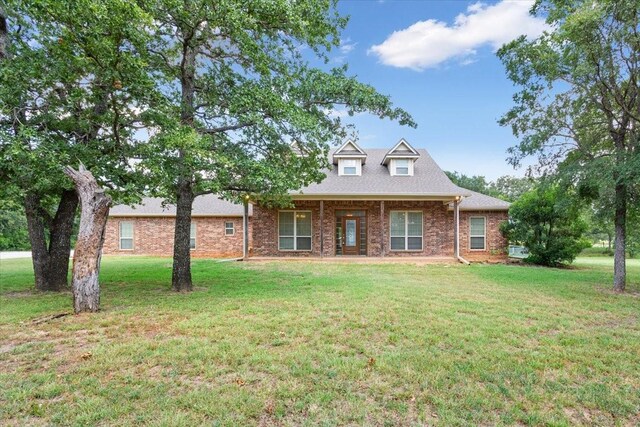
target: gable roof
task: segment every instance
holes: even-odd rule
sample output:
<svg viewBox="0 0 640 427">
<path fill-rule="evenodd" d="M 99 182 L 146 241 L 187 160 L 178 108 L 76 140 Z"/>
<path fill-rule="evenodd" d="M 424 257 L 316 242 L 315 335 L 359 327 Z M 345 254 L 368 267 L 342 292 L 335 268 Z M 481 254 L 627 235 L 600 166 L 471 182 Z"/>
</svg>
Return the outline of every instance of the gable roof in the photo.
<svg viewBox="0 0 640 427">
<path fill-rule="evenodd" d="M 491 210 L 497 211 L 498 210 L 508 210 L 511 204 L 503 200 L 483 194 L 469 190 L 467 190 L 471 195 L 465 198 L 460 203 L 458 208 L 462 211 L 468 211 Z M 448 208 L 453 209 L 453 205 L 451 203 Z"/>
<path fill-rule="evenodd" d="M 232 217 L 243 216 L 243 205 L 234 203 L 219 198 L 211 194 L 196 197 L 193 204 L 192 217 Z M 162 203 L 164 199 L 160 198 L 143 198 L 140 204 L 133 207 L 126 205 L 117 205 L 111 208 L 108 216 L 121 217 L 135 216 L 142 217 L 175 217 L 176 213 L 175 205 L 167 205 L 163 208 Z M 252 206 L 249 204 L 249 215 L 252 215 Z"/>
<path fill-rule="evenodd" d="M 402 138 L 393 148 L 386 153 L 383 159 L 382 164 L 388 164 L 390 158 L 404 158 L 415 159 L 421 156 L 420 155 L 417 150 L 412 147 L 407 141 Z"/>
<path fill-rule="evenodd" d="M 348 139 L 343 145 L 333 152 L 332 161 L 333 164 L 337 164 L 337 158 L 349 158 L 362 159 L 362 163 L 364 164 L 367 158 L 367 153 L 356 143 Z"/>
<path fill-rule="evenodd" d="M 413 197 L 418 198 L 436 198 L 445 199 L 460 196 L 470 195 L 470 192 L 455 185 L 451 181 L 435 162 L 425 149 L 415 150 L 419 157 L 415 160 L 414 176 L 391 176 L 387 167 L 381 163 L 389 150 L 383 149 L 369 149 L 367 153 L 371 161 L 362 166 L 362 174 L 358 176 L 339 176 L 336 168 L 323 171 L 327 176 L 320 184 L 312 184 L 299 191 L 290 193 L 295 199 L 314 198 L 320 198 L 324 196 L 332 196 L 338 198 L 347 198 L 352 196 L 376 198 L 393 197 L 408 199 Z"/>
</svg>

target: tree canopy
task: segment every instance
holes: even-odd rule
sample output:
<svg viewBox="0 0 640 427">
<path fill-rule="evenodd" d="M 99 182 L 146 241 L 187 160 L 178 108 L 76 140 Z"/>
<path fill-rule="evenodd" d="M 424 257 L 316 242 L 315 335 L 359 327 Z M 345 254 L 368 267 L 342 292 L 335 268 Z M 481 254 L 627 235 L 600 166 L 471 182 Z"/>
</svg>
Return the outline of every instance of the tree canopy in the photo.
<svg viewBox="0 0 640 427">
<path fill-rule="evenodd" d="M 506 68 L 508 77 L 520 88 L 514 96 L 514 107 L 499 120 L 502 125 L 509 126 L 520 140 L 518 145 L 510 149 L 510 161 L 516 166 L 526 156 L 537 155 L 540 169 L 554 173 L 559 166 L 562 173 L 570 175 L 574 181 L 589 180 L 601 195 L 611 188 L 614 195 L 611 214 L 616 230 L 615 243 L 614 290 L 624 291 L 626 275 L 625 256 L 626 219 L 629 204 L 638 204 L 635 194 L 640 176 L 640 91 L 638 85 L 640 74 L 640 9 L 636 0 L 571 1 L 557 0 L 538 0 L 532 10 L 533 15 L 545 17 L 550 29 L 533 41 L 522 37 L 502 47 L 498 53 Z"/>
</svg>

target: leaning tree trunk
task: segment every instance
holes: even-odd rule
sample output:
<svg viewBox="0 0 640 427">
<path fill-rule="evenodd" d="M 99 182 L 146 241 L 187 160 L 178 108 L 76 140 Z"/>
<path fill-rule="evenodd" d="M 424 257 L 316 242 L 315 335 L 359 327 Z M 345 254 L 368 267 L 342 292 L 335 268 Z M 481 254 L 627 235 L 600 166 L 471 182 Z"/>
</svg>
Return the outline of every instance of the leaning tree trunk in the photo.
<svg viewBox="0 0 640 427">
<path fill-rule="evenodd" d="M 626 222 L 627 200 L 626 185 L 618 183 L 615 188 L 615 216 L 614 220 L 615 232 L 614 271 L 614 292 L 624 292 L 626 284 L 626 262 L 625 258 L 626 254 Z"/>
<path fill-rule="evenodd" d="M 100 299 L 99 275 L 101 255 L 104 239 L 104 233 L 111 203 L 111 199 L 97 183 L 92 174 L 81 164 L 78 171 L 70 167 L 65 167 L 65 173 L 74 181 L 81 204 L 81 215 L 79 232 L 74 254 L 72 284 L 74 309 L 75 313 L 98 311 Z"/>
<path fill-rule="evenodd" d="M 32 252 L 32 257 L 36 289 L 40 291 L 59 291 L 67 287 L 67 281 L 73 226 L 78 203 L 78 199 L 74 190 L 64 190 L 61 195 L 59 204 L 54 219 L 49 214 L 42 206 L 40 197 L 33 193 L 27 194 L 24 201 L 25 215 L 27 219 L 28 231 Z M 49 238 L 47 240 L 47 230 Z"/>
<path fill-rule="evenodd" d="M 172 286 L 174 291 L 190 291 L 193 289 L 190 265 L 190 234 L 192 203 L 195 197 L 191 183 L 185 179 L 180 179 L 178 186 L 176 212 L 174 243 Z"/>
</svg>

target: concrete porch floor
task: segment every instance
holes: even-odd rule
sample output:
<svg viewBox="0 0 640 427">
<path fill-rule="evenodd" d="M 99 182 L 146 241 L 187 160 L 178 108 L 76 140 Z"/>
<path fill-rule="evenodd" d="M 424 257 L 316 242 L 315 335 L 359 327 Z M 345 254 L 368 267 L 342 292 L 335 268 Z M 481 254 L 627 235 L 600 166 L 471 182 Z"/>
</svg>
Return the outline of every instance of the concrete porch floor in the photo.
<svg viewBox="0 0 640 427">
<path fill-rule="evenodd" d="M 419 265 L 440 264 L 457 264 L 461 263 L 454 257 L 433 256 L 413 257 L 379 257 L 357 256 L 338 256 L 316 257 L 273 257 L 251 256 L 245 259 L 251 262 L 268 262 L 272 261 L 287 262 L 307 262 L 330 263 L 347 263 L 370 264 L 390 264 L 394 263 L 399 264 L 415 264 Z"/>
</svg>

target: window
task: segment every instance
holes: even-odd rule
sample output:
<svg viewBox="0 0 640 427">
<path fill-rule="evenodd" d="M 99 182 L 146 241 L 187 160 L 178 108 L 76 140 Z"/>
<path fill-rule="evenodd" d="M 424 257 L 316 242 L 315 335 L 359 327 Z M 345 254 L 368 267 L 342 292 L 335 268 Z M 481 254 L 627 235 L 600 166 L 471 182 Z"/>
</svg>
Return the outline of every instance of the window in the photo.
<svg viewBox="0 0 640 427">
<path fill-rule="evenodd" d="M 410 171 L 409 159 L 396 159 L 395 162 L 395 175 L 409 175 Z"/>
<path fill-rule="evenodd" d="M 195 249 L 196 247 L 196 236 L 197 228 L 196 223 L 192 222 L 190 225 L 190 249 Z"/>
<path fill-rule="evenodd" d="M 423 214 L 419 211 L 390 211 L 390 228 L 391 250 L 405 250 L 409 251 L 422 250 L 423 236 Z"/>
<path fill-rule="evenodd" d="M 485 250 L 486 232 L 486 224 L 485 217 L 470 217 L 470 250 Z"/>
<path fill-rule="evenodd" d="M 224 223 L 225 229 L 225 235 L 227 236 L 231 236 L 235 234 L 234 223 L 235 222 L 229 221 L 228 221 Z"/>
<path fill-rule="evenodd" d="M 279 211 L 278 233 L 279 241 L 279 250 L 286 250 L 311 251 L 311 231 L 312 227 L 310 211 Z"/>
<path fill-rule="evenodd" d="M 133 222 L 129 221 L 120 222 L 120 250 L 133 250 Z"/>
<path fill-rule="evenodd" d="M 339 175 L 360 175 L 360 168 L 361 164 L 359 159 L 339 159 L 339 165 L 340 171 Z"/>
</svg>

